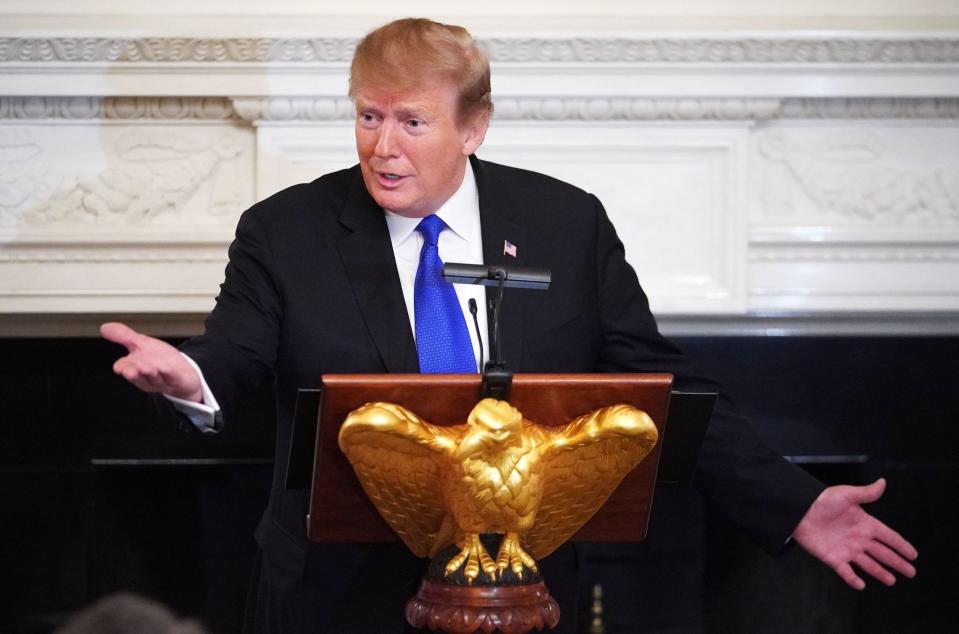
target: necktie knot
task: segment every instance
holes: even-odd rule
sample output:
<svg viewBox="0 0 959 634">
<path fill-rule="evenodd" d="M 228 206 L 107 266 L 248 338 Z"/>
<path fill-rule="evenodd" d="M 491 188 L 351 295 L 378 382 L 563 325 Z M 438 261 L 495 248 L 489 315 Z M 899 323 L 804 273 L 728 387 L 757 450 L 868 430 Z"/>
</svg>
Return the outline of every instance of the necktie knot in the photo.
<svg viewBox="0 0 959 634">
<path fill-rule="evenodd" d="M 427 244 L 431 246 L 438 246 L 438 236 L 446 226 L 445 222 L 435 214 L 424 217 L 417 226 L 416 229 L 423 237 Z"/>
</svg>

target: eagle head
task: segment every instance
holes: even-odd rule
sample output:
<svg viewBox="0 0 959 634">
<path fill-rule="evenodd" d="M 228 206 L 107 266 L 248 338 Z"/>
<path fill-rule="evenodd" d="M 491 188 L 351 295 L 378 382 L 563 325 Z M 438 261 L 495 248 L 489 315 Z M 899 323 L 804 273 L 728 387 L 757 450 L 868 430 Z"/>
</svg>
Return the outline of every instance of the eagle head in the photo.
<svg viewBox="0 0 959 634">
<path fill-rule="evenodd" d="M 471 427 L 471 432 L 480 434 L 497 444 L 509 444 L 520 437 L 523 419 L 521 413 L 507 402 L 488 398 L 482 400 L 473 408 L 466 423 Z"/>
<path fill-rule="evenodd" d="M 487 398 L 480 401 L 472 410 L 467 420 L 467 430 L 459 443 L 455 454 L 458 459 L 465 459 L 478 454 L 487 455 L 491 452 L 495 454 L 512 446 L 522 444 L 523 419 L 521 413 L 507 402 Z"/>
</svg>

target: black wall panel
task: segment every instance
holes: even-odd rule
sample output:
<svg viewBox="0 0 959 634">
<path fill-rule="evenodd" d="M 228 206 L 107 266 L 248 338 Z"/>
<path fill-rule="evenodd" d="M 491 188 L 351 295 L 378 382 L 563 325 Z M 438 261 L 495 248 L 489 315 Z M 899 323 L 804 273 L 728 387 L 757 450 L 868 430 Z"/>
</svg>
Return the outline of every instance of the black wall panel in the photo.
<svg viewBox="0 0 959 634">
<path fill-rule="evenodd" d="M 647 543 L 632 545 L 589 545 L 584 548 L 583 608 L 588 607 L 591 584 L 603 584 L 606 632 L 888 632 L 945 630 L 945 610 L 954 594 L 951 574 L 958 563 L 952 539 L 959 533 L 959 520 L 951 504 L 959 481 L 959 385 L 959 337 L 685 337 L 680 345 L 724 386 L 770 444 L 788 456 L 828 458 L 806 466 L 826 481 L 864 483 L 882 474 L 890 481 L 887 495 L 872 509 L 915 543 L 920 551 L 919 576 L 890 590 L 872 584 L 861 594 L 846 588 L 827 570 L 796 547 L 773 559 L 750 544 L 736 528 L 715 517 L 693 489 L 659 489 Z M 0 632 L 49 632 L 64 616 L 110 590 L 131 589 L 166 602 L 182 613 L 202 617 L 215 633 L 237 631 L 253 548 L 252 531 L 265 503 L 271 470 L 272 440 L 270 394 L 253 395 L 245 416 L 219 437 L 184 433 L 149 399 L 113 376 L 110 367 L 120 348 L 103 341 L 88 339 L 0 339 L 0 534 L 2 538 Z"/>
</svg>

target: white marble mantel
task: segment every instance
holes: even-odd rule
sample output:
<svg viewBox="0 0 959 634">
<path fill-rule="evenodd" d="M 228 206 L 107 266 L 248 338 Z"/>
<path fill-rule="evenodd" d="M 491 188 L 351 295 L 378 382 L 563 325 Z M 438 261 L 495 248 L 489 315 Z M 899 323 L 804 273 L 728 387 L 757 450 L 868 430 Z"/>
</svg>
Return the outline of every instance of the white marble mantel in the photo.
<svg viewBox="0 0 959 634">
<path fill-rule="evenodd" d="M 709 323 L 771 319 L 834 319 L 838 315 L 892 316 L 897 323 L 959 313 L 959 31 L 586 31 L 563 33 L 477 31 L 492 60 L 496 116 L 480 157 L 551 173 L 599 194 L 616 224 L 657 312 L 686 332 L 709 331 Z M 225 254 L 238 215 L 245 207 L 279 188 L 352 163 L 351 106 L 345 97 L 346 66 L 359 33 L 242 37 L 197 33 L 148 37 L 99 32 L 7 31 L 0 29 L 0 329 L 17 334 L 19 318 L 64 316 L 140 314 L 148 321 L 179 320 L 208 311 L 221 278 Z"/>
</svg>

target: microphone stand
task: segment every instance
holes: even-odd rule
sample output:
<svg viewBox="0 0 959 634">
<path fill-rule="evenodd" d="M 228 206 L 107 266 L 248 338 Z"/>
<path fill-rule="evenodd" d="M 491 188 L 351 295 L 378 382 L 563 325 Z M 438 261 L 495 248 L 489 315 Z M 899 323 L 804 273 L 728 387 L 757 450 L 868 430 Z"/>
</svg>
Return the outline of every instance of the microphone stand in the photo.
<svg viewBox="0 0 959 634">
<path fill-rule="evenodd" d="M 483 368 L 482 378 L 481 397 L 507 401 L 510 395 L 513 374 L 506 369 L 502 354 L 502 347 L 500 333 L 500 317 L 504 292 L 504 288 L 508 287 L 547 290 L 551 282 L 550 270 L 525 267 L 513 267 L 509 269 L 495 265 L 490 266 L 454 263 L 445 263 L 443 267 L 443 277 L 451 283 L 490 285 L 497 285 L 496 297 L 490 303 L 493 319 L 493 325 L 490 349 L 490 358 Z M 482 342 L 480 338 L 480 348 L 482 351 Z"/>
<path fill-rule="evenodd" d="M 492 339 L 490 349 L 490 359 L 484 367 L 481 391 L 481 398 L 493 398 L 497 400 L 508 401 L 511 389 L 513 374 L 506 369 L 502 356 L 499 321 L 507 272 L 503 267 L 493 266 L 489 270 L 489 275 L 497 280 L 497 291 L 495 300 L 491 301 L 493 321 Z"/>
</svg>

